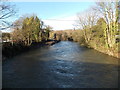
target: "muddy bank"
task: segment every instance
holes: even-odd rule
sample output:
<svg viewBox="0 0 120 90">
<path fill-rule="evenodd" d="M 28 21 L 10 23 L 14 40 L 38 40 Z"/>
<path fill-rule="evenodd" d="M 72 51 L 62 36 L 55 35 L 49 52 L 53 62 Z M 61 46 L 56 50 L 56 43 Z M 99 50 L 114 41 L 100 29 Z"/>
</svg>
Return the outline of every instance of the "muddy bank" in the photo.
<svg viewBox="0 0 120 90">
<path fill-rule="evenodd" d="M 13 44 L 12 46 L 12 43 L 8 42 L 3 43 L 2 48 L 2 59 L 3 61 L 13 57 L 22 53 L 35 49 L 40 48 L 45 46 L 49 46 L 59 42 L 58 40 L 50 40 L 46 41 L 37 43 L 35 42 L 33 43 L 29 46 L 25 46 L 21 43 L 17 44 Z"/>
</svg>

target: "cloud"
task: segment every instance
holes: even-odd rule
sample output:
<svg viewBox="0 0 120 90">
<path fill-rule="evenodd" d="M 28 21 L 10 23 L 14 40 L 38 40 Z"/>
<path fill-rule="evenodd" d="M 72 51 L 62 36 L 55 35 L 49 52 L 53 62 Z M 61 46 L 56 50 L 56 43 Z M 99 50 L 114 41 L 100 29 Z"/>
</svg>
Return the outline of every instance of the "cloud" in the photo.
<svg viewBox="0 0 120 90">
<path fill-rule="evenodd" d="M 53 27 L 53 30 L 62 30 L 69 29 L 73 29 L 76 27 L 74 26 L 76 19 L 77 21 L 77 19 L 76 15 L 72 15 L 74 16 L 69 16 L 60 18 L 60 17 L 53 19 L 52 18 L 50 19 L 43 20 L 46 25 L 51 25 L 49 26 Z"/>
<path fill-rule="evenodd" d="M 92 2 L 97 0 L 83 0 L 85 1 L 81 0 L 11 0 L 9 1 L 16 2 Z"/>
<path fill-rule="evenodd" d="M 12 29 L 8 28 L 0 31 L 5 32 L 9 32 L 7 33 L 14 31 Z"/>
<path fill-rule="evenodd" d="M 8 0 L 11 2 L 111 2 L 111 1 L 115 2 L 115 0 Z M 120 0 L 118 0 L 118 1 L 119 1 Z"/>
</svg>

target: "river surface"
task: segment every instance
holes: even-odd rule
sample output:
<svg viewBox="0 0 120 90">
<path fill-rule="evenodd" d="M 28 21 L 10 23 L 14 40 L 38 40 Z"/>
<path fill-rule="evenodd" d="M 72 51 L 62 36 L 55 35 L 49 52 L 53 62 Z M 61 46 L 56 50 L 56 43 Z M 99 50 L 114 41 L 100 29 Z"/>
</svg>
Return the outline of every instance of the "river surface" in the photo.
<svg viewBox="0 0 120 90">
<path fill-rule="evenodd" d="M 9 60 L 3 63 L 2 75 L 2 84 L 3 88 L 117 88 L 118 86 L 118 59 L 109 56 L 91 49 L 79 46 L 77 43 L 68 41 L 62 41 L 58 43 L 51 46 L 48 46 L 37 49 L 24 53 Z"/>
</svg>

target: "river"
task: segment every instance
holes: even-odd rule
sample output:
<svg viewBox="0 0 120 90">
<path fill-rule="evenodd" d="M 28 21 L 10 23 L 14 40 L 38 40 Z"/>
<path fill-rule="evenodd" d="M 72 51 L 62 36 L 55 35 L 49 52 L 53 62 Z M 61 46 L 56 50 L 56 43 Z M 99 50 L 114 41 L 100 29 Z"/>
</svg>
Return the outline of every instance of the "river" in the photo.
<svg viewBox="0 0 120 90">
<path fill-rule="evenodd" d="M 74 42 L 66 41 L 62 41 L 58 43 L 51 46 L 47 46 L 37 49 L 28 52 L 22 53 L 22 54 L 4 62 L 3 64 L 2 71 L 2 87 L 5 88 L 117 88 L 118 86 L 118 59 L 115 58 L 104 54 L 92 49 L 87 49 L 89 48 L 82 47 L 78 44 Z"/>
</svg>

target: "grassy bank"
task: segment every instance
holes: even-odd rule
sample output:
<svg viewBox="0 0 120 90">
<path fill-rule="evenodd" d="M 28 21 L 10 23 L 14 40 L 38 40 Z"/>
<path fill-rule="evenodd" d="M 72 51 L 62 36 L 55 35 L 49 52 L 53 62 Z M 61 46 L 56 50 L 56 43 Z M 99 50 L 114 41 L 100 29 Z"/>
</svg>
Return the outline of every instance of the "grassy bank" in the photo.
<svg viewBox="0 0 120 90">
<path fill-rule="evenodd" d="M 106 48 L 103 46 L 96 46 L 98 47 L 94 46 L 93 45 L 93 49 L 94 49 L 105 54 L 109 54 L 107 55 L 115 57 L 118 58 L 120 58 L 120 51 L 114 49 L 110 49 Z M 118 47 L 117 48 L 118 50 Z"/>
</svg>

